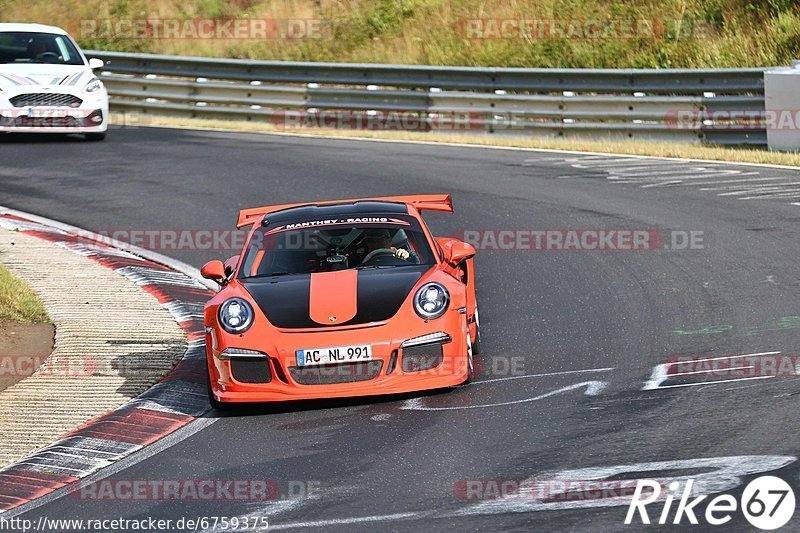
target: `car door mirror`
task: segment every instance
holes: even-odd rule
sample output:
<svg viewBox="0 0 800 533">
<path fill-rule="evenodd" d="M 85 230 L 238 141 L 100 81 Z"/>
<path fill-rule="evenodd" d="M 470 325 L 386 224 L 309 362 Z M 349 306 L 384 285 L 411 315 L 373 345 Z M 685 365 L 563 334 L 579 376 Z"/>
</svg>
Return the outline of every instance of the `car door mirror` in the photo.
<svg viewBox="0 0 800 533">
<path fill-rule="evenodd" d="M 201 272 L 202 277 L 218 282 L 222 282 L 226 277 L 224 264 L 218 260 L 211 260 L 202 267 Z"/>
<path fill-rule="evenodd" d="M 105 64 L 103 60 L 96 58 L 90 58 L 88 62 L 89 67 L 93 70 L 99 69 L 103 67 L 104 67 Z"/>
<path fill-rule="evenodd" d="M 476 249 L 471 245 L 462 241 L 452 240 L 443 245 L 444 260 L 455 267 L 464 260 L 473 257 L 476 253 Z"/>
</svg>

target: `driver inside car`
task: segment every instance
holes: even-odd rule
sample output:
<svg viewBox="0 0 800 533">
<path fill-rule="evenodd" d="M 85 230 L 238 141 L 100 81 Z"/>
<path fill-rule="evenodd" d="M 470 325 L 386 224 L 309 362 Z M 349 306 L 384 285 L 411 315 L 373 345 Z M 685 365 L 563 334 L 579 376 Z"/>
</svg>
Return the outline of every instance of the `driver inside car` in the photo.
<svg viewBox="0 0 800 533">
<path fill-rule="evenodd" d="M 33 37 L 29 42 L 27 46 L 27 51 L 31 61 L 35 61 L 41 59 L 41 57 L 49 51 L 46 42 L 42 39 L 37 37 Z"/>
<path fill-rule="evenodd" d="M 386 229 L 372 229 L 364 231 L 364 244 L 366 247 L 365 257 L 362 264 L 368 259 L 371 259 L 379 255 L 392 255 L 397 258 L 407 261 L 411 255 L 408 250 L 401 248 L 396 248 L 392 246 L 392 240 L 391 233 Z M 378 250 L 386 250 L 386 254 L 376 254 L 370 257 L 371 253 Z"/>
</svg>

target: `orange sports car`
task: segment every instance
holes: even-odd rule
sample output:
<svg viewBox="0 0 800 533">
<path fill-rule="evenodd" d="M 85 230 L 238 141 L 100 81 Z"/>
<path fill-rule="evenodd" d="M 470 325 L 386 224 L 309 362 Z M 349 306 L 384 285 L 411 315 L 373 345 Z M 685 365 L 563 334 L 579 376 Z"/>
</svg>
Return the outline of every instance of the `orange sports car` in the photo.
<svg viewBox="0 0 800 533">
<path fill-rule="evenodd" d="M 420 216 L 421 210 L 453 211 L 450 195 L 415 195 L 279 205 L 240 211 L 237 227 L 252 226 L 242 253 L 224 262 L 214 260 L 203 266 L 202 275 L 221 284 L 220 292 L 206 304 L 204 312 L 209 380 L 209 396 L 213 407 L 220 408 L 239 402 L 262 402 L 391 394 L 449 387 L 467 382 L 473 377 L 473 354 L 478 352 L 480 337 L 473 261 L 475 248 L 457 239 L 433 237 Z"/>
</svg>

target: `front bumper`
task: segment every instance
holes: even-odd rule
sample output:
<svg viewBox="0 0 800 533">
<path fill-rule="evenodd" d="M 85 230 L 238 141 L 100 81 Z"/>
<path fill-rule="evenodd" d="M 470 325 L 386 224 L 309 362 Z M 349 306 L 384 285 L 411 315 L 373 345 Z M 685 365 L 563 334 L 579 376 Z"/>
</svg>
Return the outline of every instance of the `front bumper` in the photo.
<svg viewBox="0 0 800 533">
<path fill-rule="evenodd" d="M 400 327 L 395 323 L 396 317 L 387 323 L 360 328 L 291 333 L 284 331 L 269 336 L 274 342 L 246 346 L 238 338 L 236 347 L 268 353 L 268 366 L 269 381 L 265 383 L 244 382 L 236 379 L 231 360 L 219 357 L 228 346 L 226 342 L 228 335 L 220 334 L 213 328 L 207 332 L 206 344 L 212 392 L 217 400 L 223 402 L 267 402 L 396 394 L 456 386 L 464 382 L 468 377 L 467 326 L 465 315 L 453 309 L 434 321 L 424 322 L 415 317 L 416 327 L 412 329 Z M 345 346 L 357 344 L 371 344 L 373 353 L 372 365 L 365 364 L 356 371 L 352 365 L 326 365 L 319 367 L 323 382 L 310 382 L 297 369 L 295 351 L 302 349 L 331 346 Z M 402 347 L 405 340 L 439 332 L 447 333 L 451 340 L 441 345 L 441 359 L 435 367 L 412 371 L 403 362 L 406 351 L 411 358 L 411 349 Z M 376 366 L 381 366 L 377 372 L 372 372 Z M 306 370 L 316 367 L 302 367 Z"/>
<path fill-rule="evenodd" d="M 104 90 L 97 94 L 85 94 L 76 89 L 69 90 L 63 87 L 55 87 L 46 94 L 62 94 L 79 98 L 82 102 L 76 106 L 14 105 L 11 100 L 21 95 L 41 92 L 29 86 L 26 86 L 0 93 L 0 132 L 17 133 L 99 133 L 107 131 L 109 111 L 108 96 Z"/>
</svg>

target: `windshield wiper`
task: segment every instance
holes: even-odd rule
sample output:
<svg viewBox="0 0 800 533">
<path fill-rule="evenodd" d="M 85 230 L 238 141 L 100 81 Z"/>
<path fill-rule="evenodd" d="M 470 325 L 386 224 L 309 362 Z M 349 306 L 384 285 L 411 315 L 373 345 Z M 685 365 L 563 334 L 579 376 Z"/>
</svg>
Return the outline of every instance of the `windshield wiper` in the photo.
<svg viewBox="0 0 800 533">
<path fill-rule="evenodd" d="M 273 272 L 275 273 L 256 274 L 258 275 L 250 276 L 246 277 L 245 279 L 263 278 L 268 277 L 274 277 L 290 275 L 293 274 L 290 272 Z"/>
<path fill-rule="evenodd" d="M 402 265 L 368 265 L 364 266 L 360 266 L 354 268 L 357 270 L 378 269 L 390 268 L 394 268 Z"/>
</svg>

